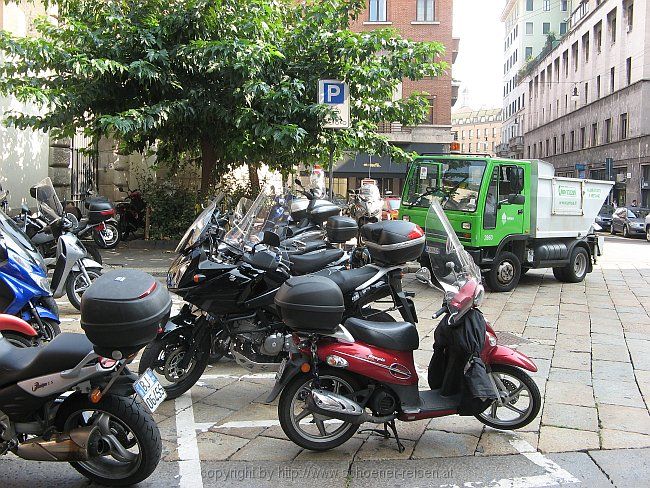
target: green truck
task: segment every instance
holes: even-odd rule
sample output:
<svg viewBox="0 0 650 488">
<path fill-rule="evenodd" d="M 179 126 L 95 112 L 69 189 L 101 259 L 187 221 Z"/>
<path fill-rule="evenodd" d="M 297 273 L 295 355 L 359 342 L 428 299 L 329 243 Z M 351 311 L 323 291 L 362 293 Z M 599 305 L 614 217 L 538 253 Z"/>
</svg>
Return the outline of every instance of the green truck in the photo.
<svg viewBox="0 0 650 488">
<path fill-rule="evenodd" d="M 527 270 L 537 268 L 553 268 L 554 277 L 563 282 L 581 282 L 592 268 L 603 247 L 603 238 L 596 235 L 593 230 L 594 219 L 614 184 L 608 181 L 555 177 L 553 165 L 541 160 L 514 160 L 493 158 L 486 155 L 421 155 L 410 165 L 403 191 L 399 217 L 425 227 L 426 216 L 431 198 L 442 198 L 444 209 L 459 239 L 483 271 L 486 283 L 494 291 L 508 291 L 513 289 Z M 420 260 L 422 266 L 431 267 L 426 249 Z"/>
</svg>

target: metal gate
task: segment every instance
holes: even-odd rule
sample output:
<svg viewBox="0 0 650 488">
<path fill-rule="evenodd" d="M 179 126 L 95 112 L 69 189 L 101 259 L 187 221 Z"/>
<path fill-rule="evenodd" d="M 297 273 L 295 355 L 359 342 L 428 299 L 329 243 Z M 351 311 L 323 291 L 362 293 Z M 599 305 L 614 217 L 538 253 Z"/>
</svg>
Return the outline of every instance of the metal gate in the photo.
<svg viewBox="0 0 650 488">
<path fill-rule="evenodd" d="M 85 215 L 86 211 L 83 203 L 88 191 L 95 193 L 98 191 L 98 150 L 97 145 L 93 143 L 92 139 L 82 134 L 76 134 L 72 141 L 71 194 L 71 200 Z"/>
</svg>

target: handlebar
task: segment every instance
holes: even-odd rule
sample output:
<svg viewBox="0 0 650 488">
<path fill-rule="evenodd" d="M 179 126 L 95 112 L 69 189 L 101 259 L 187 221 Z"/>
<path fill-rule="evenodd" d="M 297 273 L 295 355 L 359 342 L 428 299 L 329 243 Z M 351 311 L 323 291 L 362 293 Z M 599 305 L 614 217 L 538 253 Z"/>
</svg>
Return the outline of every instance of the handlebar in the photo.
<svg viewBox="0 0 650 488">
<path fill-rule="evenodd" d="M 446 305 L 445 305 L 433 314 L 433 319 L 437 319 L 438 318 L 442 315 L 448 311 L 448 309 Z"/>
</svg>

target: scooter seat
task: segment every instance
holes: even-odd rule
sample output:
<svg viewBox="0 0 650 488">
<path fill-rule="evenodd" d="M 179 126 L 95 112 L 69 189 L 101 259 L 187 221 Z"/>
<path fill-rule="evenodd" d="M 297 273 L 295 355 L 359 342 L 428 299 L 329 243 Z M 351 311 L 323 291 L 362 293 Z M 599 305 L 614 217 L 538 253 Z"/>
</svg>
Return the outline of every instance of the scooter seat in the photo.
<svg viewBox="0 0 650 488">
<path fill-rule="evenodd" d="M 41 376 L 70 369 L 77 365 L 87 354 L 93 350 L 93 345 L 84 334 L 68 333 L 61 333 L 51 341 L 40 347 L 19 348 L 14 346 L 5 339 L 0 337 L 0 387 Z"/>
<path fill-rule="evenodd" d="M 336 261 L 342 257 L 344 253 L 341 249 L 323 249 L 310 253 L 299 255 L 294 255 L 290 256 L 292 274 L 299 275 L 308 274 L 321 269 L 327 265 Z"/>
<path fill-rule="evenodd" d="M 335 282 L 339 287 L 343 295 L 347 295 L 374 276 L 378 271 L 377 267 L 365 266 L 364 267 L 347 270 L 339 270 L 325 269 L 314 274 L 324 276 Z"/>
<path fill-rule="evenodd" d="M 409 351 L 418 349 L 419 345 L 419 337 L 416 326 L 409 322 L 377 322 L 364 320 L 356 318 L 350 318 L 345 321 L 344 325 L 354 338 L 362 342 L 382 348 L 400 351 Z"/>
</svg>

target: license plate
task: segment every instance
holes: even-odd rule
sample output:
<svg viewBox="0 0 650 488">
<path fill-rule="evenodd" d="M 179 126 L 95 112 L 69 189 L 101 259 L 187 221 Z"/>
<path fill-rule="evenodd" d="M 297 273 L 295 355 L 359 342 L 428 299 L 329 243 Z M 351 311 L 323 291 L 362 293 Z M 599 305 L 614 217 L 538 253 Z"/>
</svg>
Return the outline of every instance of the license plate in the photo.
<svg viewBox="0 0 650 488">
<path fill-rule="evenodd" d="M 287 358 L 283 359 L 276 373 L 275 378 L 277 380 L 279 380 L 281 378 L 287 363 Z"/>
<path fill-rule="evenodd" d="M 436 254 L 440 254 L 440 248 L 432 246 L 427 246 L 427 249 L 428 253 Z"/>
<path fill-rule="evenodd" d="M 140 397 L 152 413 L 160 406 L 167 396 L 167 393 L 151 369 L 147 369 L 143 375 L 134 383 L 134 388 L 139 397 Z"/>
</svg>

